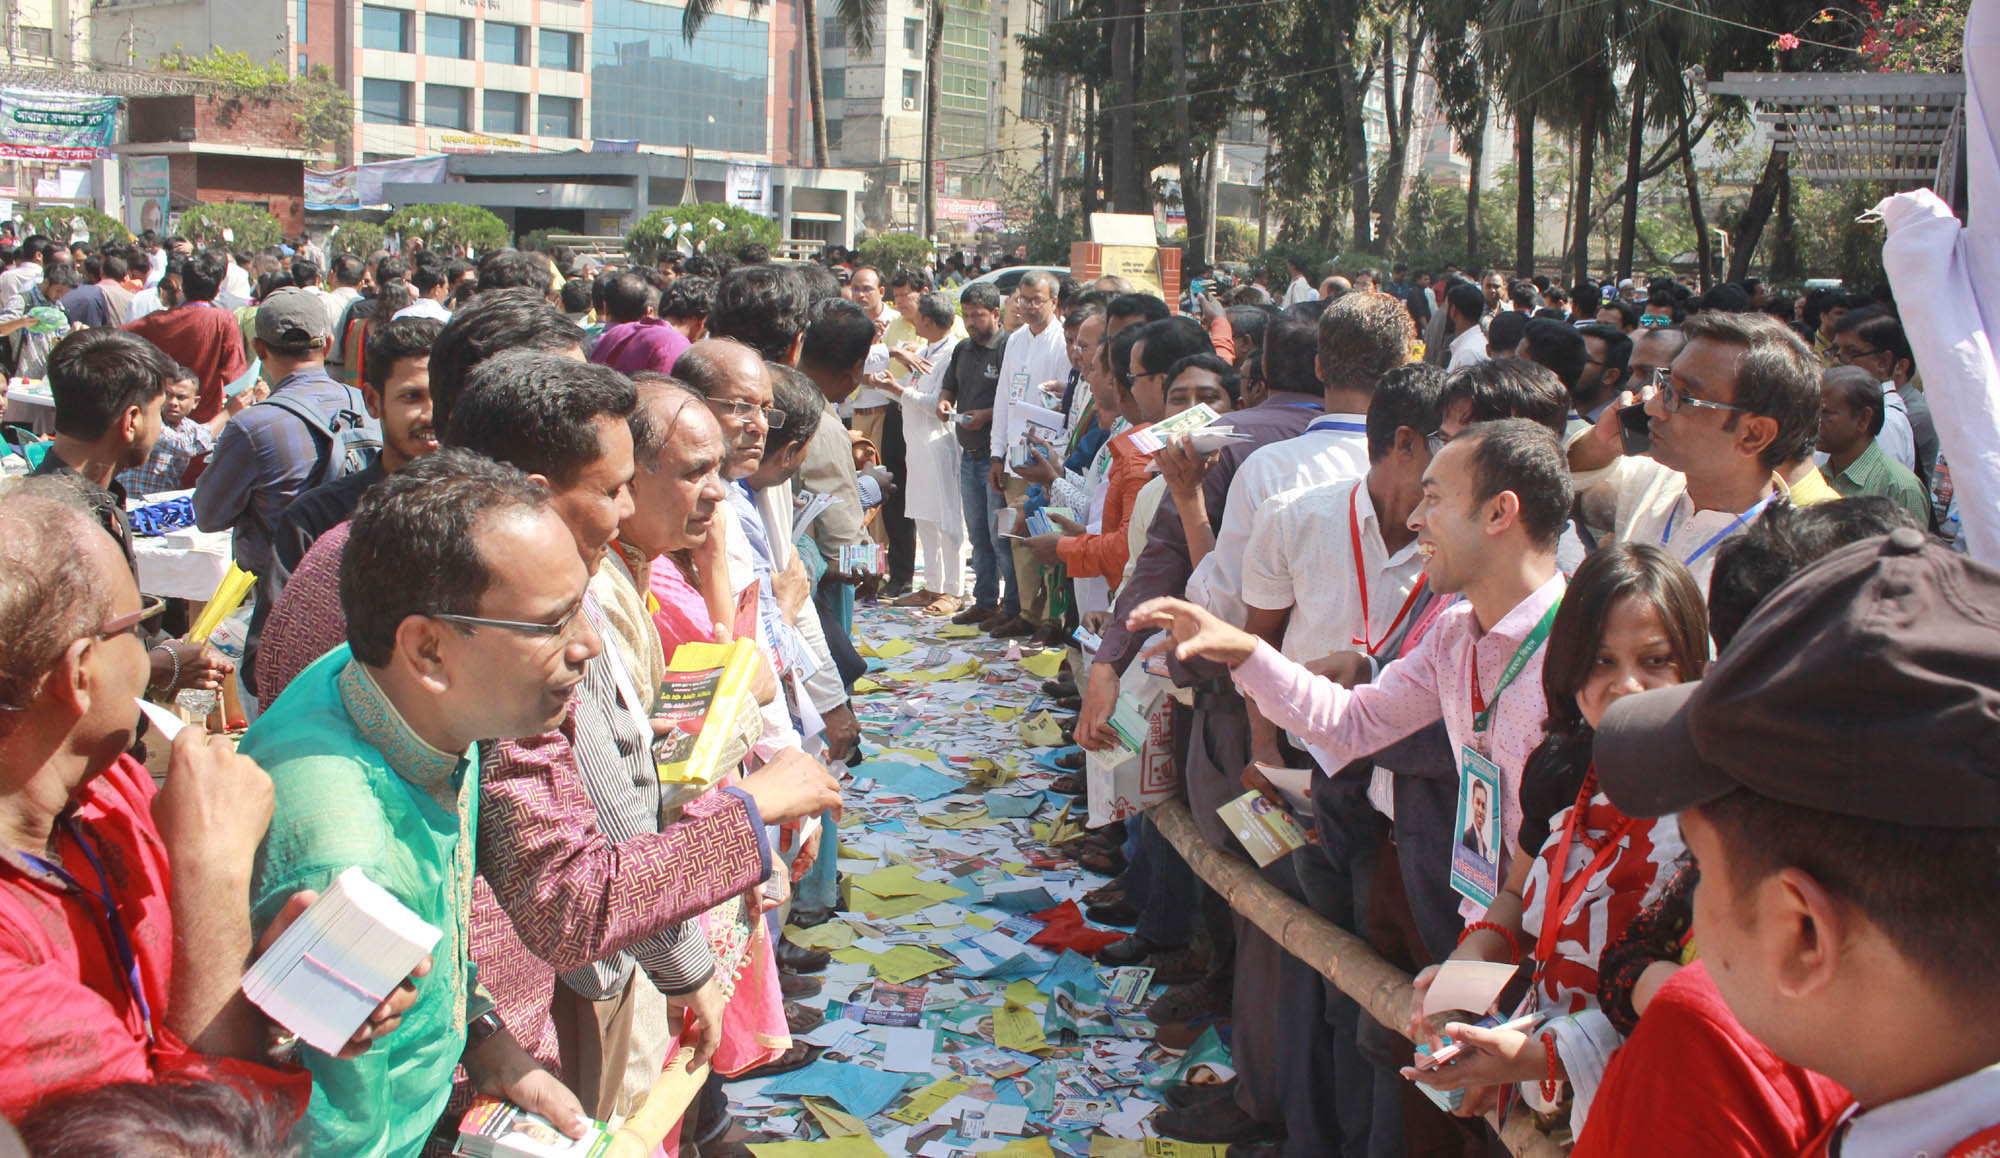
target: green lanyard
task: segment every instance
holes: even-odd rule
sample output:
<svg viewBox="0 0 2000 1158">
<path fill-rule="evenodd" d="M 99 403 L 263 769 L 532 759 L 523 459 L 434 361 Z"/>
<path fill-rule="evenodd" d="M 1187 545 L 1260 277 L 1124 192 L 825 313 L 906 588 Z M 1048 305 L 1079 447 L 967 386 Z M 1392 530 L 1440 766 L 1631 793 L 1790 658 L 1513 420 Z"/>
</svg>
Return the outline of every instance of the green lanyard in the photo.
<svg viewBox="0 0 2000 1158">
<path fill-rule="evenodd" d="M 1490 704 L 1483 703 L 1478 681 L 1476 649 L 1472 656 L 1471 694 L 1475 733 L 1484 732 L 1488 727 L 1492 713 L 1497 707 L 1503 693 L 1546 641 L 1560 604 L 1560 599 L 1552 604 L 1518 647 L 1503 670 Z"/>
</svg>

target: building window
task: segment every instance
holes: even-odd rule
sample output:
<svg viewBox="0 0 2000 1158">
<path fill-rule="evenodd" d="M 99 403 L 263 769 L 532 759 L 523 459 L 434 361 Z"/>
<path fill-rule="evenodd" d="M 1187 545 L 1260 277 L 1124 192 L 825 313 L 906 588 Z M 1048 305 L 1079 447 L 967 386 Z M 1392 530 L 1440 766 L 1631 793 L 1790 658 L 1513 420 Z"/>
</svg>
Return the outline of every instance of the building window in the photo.
<svg viewBox="0 0 2000 1158">
<path fill-rule="evenodd" d="M 581 134 L 580 100 L 576 98 L 542 95 L 538 99 L 536 131 L 539 135 L 568 138 L 579 138 Z"/>
<path fill-rule="evenodd" d="M 905 52 L 912 54 L 920 54 L 923 50 L 923 23 L 921 19 L 906 18 L 903 27 L 903 38 Z"/>
<path fill-rule="evenodd" d="M 828 119 L 826 123 L 827 140 L 829 153 L 837 155 L 842 146 L 843 132 L 843 121 L 838 119 Z"/>
<path fill-rule="evenodd" d="M 372 5 L 363 5 L 363 48 L 393 52 L 412 52 L 412 33 L 413 13 Z"/>
<path fill-rule="evenodd" d="M 298 42 L 304 42 L 309 39 L 308 28 L 308 0 L 297 0 L 294 40 Z"/>
<path fill-rule="evenodd" d="M 470 21 L 460 17 L 426 14 L 424 53 L 430 56 L 457 59 L 471 59 Z"/>
<path fill-rule="evenodd" d="M 540 31 L 538 64 L 540 68 L 570 72 L 582 72 L 580 48 L 581 38 L 579 33 L 546 29 Z"/>
<path fill-rule="evenodd" d="M 297 55 L 297 75 L 301 77 L 307 76 L 309 72 L 308 55 L 306 52 L 301 51 Z"/>
<path fill-rule="evenodd" d="M 52 56 L 53 42 L 52 29 L 23 26 L 19 28 L 21 51 L 25 56 L 47 58 Z"/>
<path fill-rule="evenodd" d="M 489 133 L 519 134 L 527 132 L 528 94 L 488 90 L 484 94 L 482 130 Z"/>
<path fill-rule="evenodd" d="M 902 97 L 906 107 L 921 99 L 923 78 L 920 71 L 906 68 L 902 73 Z"/>
<path fill-rule="evenodd" d="M 772 92 L 783 92 L 771 84 L 770 23 L 712 14 L 691 43 L 681 35 L 681 8 L 645 0 L 595 0 L 590 44 L 591 106 L 588 136 L 679 148 L 685 145 L 761 155 L 781 143 L 772 137 L 768 105 Z"/>
<path fill-rule="evenodd" d="M 424 123 L 432 127 L 461 130 L 470 129 L 471 90 L 467 87 L 428 83 L 424 87 Z"/>
<path fill-rule="evenodd" d="M 822 70 L 822 84 L 824 97 L 829 100 L 845 98 L 845 69 L 827 68 Z"/>
<path fill-rule="evenodd" d="M 412 123 L 411 110 L 411 86 L 409 82 L 365 77 L 362 83 L 362 109 L 364 123 L 391 125 L 407 125 Z"/>
<path fill-rule="evenodd" d="M 484 58 L 487 62 L 512 65 L 526 65 L 528 61 L 528 43 L 527 30 L 524 26 L 490 21 L 484 24 Z"/>
</svg>

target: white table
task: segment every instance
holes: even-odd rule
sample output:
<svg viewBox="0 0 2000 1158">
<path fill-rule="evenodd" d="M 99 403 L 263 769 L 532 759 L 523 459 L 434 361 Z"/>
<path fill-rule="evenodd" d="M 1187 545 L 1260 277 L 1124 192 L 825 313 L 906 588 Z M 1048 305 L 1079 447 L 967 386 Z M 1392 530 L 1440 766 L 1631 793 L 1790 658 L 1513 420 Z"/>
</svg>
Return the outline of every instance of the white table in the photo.
<svg viewBox="0 0 2000 1158">
<path fill-rule="evenodd" d="M 179 598 L 202 604 L 212 597 L 234 560 L 230 532 L 203 532 L 191 526 L 162 537 L 134 536 L 140 590 L 147 594 L 165 598 Z M 190 490 L 161 492 L 127 502 L 128 510 L 194 493 Z"/>
<path fill-rule="evenodd" d="M 0 414 L 0 421 L 25 425 L 42 437 L 49 437 L 53 432 L 55 416 L 53 396 L 45 388 L 17 385 L 8 390 L 4 414 Z"/>
</svg>

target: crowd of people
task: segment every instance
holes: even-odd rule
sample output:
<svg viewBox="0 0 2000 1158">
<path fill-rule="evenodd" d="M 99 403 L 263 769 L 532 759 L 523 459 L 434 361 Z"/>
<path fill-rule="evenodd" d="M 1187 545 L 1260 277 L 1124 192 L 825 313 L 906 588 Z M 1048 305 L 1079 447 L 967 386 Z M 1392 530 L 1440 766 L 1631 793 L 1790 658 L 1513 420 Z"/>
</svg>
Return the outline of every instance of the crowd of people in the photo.
<svg viewBox="0 0 2000 1158">
<path fill-rule="evenodd" d="M 854 603 L 873 599 L 999 638 L 1073 649 L 1073 667 L 1041 690 L 1075 715 L 1062 792 L 1088 798 L 1145 757 L 1163 758 L 1207 843 L 1242 849 L 1222 806 L 1249 791 L 1296 815 L 1312 840 L 1261 870 L 1265 881 L 1416 976 L 1407 1019 L 1385 1025 L 1211 889 L 1143 811 L 1063 847 L 1105 882 L 1087 897 L 1090 920 L 1122 931 L 1098 962 L 1150 966 L 1169 987 L 1148 1012 L 1169 1049 L 1227 1023 L 1234 1078 L 1167 1089 L 1158 1135 L 1283 1155 L 1490 1154 L 1489 1112 L 1542 1114 L 1588 1155 L 1966 1154 L 2000 1143 L 2000 1051 L 1981 1030 L 1999 954 L 2000 572 L 1953 547 L 1957 507 L 2000 501 L 1954 488 L 1912 348 L 1887 292 L 1778 298 L 1756 283 L 1710 288 L 1361 271 L 1168 299 L 1124 281 L 1029 269 L 1005 292 L 956 268 L 875 270 L 842 253 L 782 263 L 761 248 L 603 268 L 568 253 L 235 254 L 152 237 L 95 251 L 29 237 L 0 276 L 0 333 L 16 332 L 17 374 L 48 379 L 55 429 L 0 498 L 0 926 L 0 1107 L 35 1154 L 73 1154 L 143 1129 L 165 1153 L 400 1155 L 448 1151 L 472 1094 L 499 1095 L 571 1133 L 634 1109 L 679 1047 L 714 1071 L 676 1132 L 681 1154 L 733 1153 L 722 1083 L 811 1063 L 809 994 L 828 956 L 783 937 L 842 908 L 833 844 L 844 767 L 860 753 Z M 310 1048 L 264 1016 L 237 988 L 245 966 L 354 866 L 443 934 L 428 957 L 336 1054 Z M 241 657 L 184 638 L 184 610 L 140 593 L 128 501 L 189 489 L 196 526 L 230 533 L 236 562 L 257 576 Z M 715 782 L 662 783 L 654 756 L 668 666 L 679 647 L 754 640 L 756 709 L 734 722 Z M 191 728 L 164 744 L 134 702 L 234 681 L 252 723 L 238 743 Z M 1484 1008 L 1446 1008 L 1481 964 L 1514 977 Z M 1278 770 L 1307 771 L 1303 801 L 1273 783 Z"/>
</svg>

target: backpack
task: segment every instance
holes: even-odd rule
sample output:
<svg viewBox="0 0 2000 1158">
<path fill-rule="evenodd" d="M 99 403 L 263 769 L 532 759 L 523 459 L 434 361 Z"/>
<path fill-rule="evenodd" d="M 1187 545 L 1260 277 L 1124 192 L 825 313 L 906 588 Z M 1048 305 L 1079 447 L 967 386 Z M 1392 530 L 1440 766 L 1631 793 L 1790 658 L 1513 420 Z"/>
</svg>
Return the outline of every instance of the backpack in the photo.
<svg viewBox="0 0 2000 1158">
<path fill-rule="evenodd" d="M 302 488 L 301 493 L 366 469 L 380 452 L 382 444 L 379 434 L 370 424 L 365 405 L 354 387 L 342 385 L 352 404 L 328 418 L 299 396 L 275 393 L 258 405 L 275 405 L 302 421 L 324 445 L 317 464 Z"/>
</svg>

